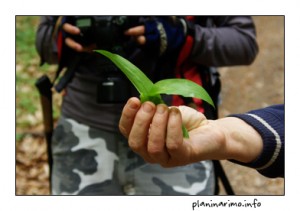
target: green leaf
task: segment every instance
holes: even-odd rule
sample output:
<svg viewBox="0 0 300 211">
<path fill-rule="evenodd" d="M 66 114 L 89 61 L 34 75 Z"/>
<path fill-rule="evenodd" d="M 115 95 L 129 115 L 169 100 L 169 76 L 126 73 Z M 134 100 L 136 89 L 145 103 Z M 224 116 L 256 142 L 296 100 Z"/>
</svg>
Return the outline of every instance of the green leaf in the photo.
<svg viewBox="0 0 300 211">
<path fill-rule="evenodd" d="M 141 102 L 150 101 L 157 105 L 157 104 L 164 103 L 160 95 L 161 94 L 170 94 L 181 95 L 185 97 L 192 97 L 199 98 L 209 103 L 214 107 L 213 101 L 203 87 L 189 80 L 183 79 L 168 79 L 162 80 L 154 84 L 152 82 L 141 70 L 129 61 L 122 57 L 104 50 L 95 50 L 95 52 L 99 53 L 105 56 L 111 60 L 127 77 L 136 88 L 140 94 Z M 182 125 L 183 135 L 187 139 L 189 136 L 188 132 L 184 125 Z"/>
<path fill-rule="evenodd" d="M 189 138 L 189 134 L 187 129 L 183 124 L 182 126 L 182 130 L 184 139 L 185 138 Z"/>
<path fill-rule="evenodd" d="M 151 89 L 152 89 L 153 85 L 152 81 L 137 67 L 129 61 L 122 57 L 116 54 L 114 54 L 104 50 L 95 50 L 95 52 L 99 53 L 105 56 L 111 60 L 127 77 L 135 87 L 139 93 L 145 95 L 143 96 L 147 96 Z"/>
<path fill-rule="evenodd" d="M 147 102 L 145 101 L 150 101 L 154 103 L 156 105 L 161 104 L 165 104 L 165 103 L 161 97 L 160 95 L 156 95 L 152 96 L 146 95 L 141 94 L 140 97 L 142 103 Z"/>
<path fill-rule="evenodd" d="M 190 97 L 202 99 L 214 107 L 215 107 L 213 102 L 211 98 L 204 88 L 196 83 L 192 81 L 185 79 L 164 79 L 166 80 L 157 81 L 159 82 L 155 83 L 149 94 L 150 96 L 160 94 L 164 94 L 181 95 L 185 97 Z"/>
</svg>

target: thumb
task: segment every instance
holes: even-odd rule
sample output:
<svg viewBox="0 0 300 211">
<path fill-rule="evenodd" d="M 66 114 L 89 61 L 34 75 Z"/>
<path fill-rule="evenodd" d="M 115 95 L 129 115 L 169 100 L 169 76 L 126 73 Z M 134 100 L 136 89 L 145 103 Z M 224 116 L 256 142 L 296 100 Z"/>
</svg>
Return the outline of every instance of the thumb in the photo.
<svg viewBox="0 0 300 211">
<path fill-rule="evenodd" d="M 180 111 L 181 112 L 183 125 L 187 128 L 188 131 L 190 131 L 203 125 L 207 123 L 208 120 L 206 119 L 205 115 L 190 107 L 186 106 L 179 106 L 178 108 Z"/>
</svg>

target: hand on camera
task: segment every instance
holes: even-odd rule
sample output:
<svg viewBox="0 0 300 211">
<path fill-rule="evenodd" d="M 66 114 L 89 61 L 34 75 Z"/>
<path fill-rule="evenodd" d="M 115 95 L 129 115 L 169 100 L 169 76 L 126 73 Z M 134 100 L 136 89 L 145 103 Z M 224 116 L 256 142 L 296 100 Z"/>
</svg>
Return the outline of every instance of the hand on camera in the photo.
<svg viewBox="0 0 300 211">
<path fill-rule="evenodd" d="M 66 45 L 70 48 L 78 52 L 92 52 L 95 48 L 96 50 L 96 44 L 92 44 L 88 46 L 84 46 L 77 42 L 73 39 L 70 37 L 66 37 L 65 42 Z M 62 26 L 63 31 L 71 35 L 80 36 L 80 32 L 81 33 L 79 28 L 73 25 L 68 23 L 64 23 Z"/>
<path fill-rule="evenodd" d="M 171 52 L 175 50 L 179 50 L 184 42 L 185 38 L 184 20 L 174 17 L 161 17 L 157 18 L 153 18 L 145 21 L 144 25 L 133 27 L 129 29 L 125 32 L 125 35 L 135 36 L 138 44 L 142 45 L 144 49 L 154 53 L 159 53 L 157 54 L 162 55 L 165 53 Z"/>
</svg>

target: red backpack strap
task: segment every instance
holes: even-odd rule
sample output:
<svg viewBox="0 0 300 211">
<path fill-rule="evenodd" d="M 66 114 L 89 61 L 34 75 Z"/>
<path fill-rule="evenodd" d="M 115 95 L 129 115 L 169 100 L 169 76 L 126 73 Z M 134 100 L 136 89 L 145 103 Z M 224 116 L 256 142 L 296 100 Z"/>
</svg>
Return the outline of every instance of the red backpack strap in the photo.
<svg viewBox="0 0 300 211">
<path fill-rule="evenodd" d="M 186 38 L 186 40 L 181 50 L 177 59 L 176 68 L 176 73 L 178 72 L 180 68 L 188 57 L 189 57 L 190 53 L 191 53 L 194 41 L 193 37 L 190 35 L 189 34 Z"/>
<path fill-rule="evenodd" d="M 202 85 L 201 77 L 197 71 L 197 67 L 194 65 L 188 64 L 185 62 L 190 55 L 193 47 L 194 41 L 194 39 L 192 35 L 187 35 L 186 40 L 179 54 L 176 65 L 176 69 L 175 74 L 177 78 L 185 78 L 193 81 L 200 85 Z M 185 102 L 184 98 L 180 97 L 181 96 L 173 95 L 172 105 L 176 106 L 188 104 L 190 103 Z M 201 112 L 205 111 L 204 110 L 202 104 L 202 100 L 200 99 L 193 98 L 191 102 L 195 105 L 197 110 Z M 188 16 L 186 19 L 189 20 Z"/>
<path fill-rule="evenodd" d="M 63 16 L 59 16 L 56 21 L 54 29 L 52 35 L 53 40 L 56 40 L 57 49 L 58 53 L 58 61 L 60 61 L 62 53 L 63 41 L 63 34 L 61 28 L 62 24 L 64 21 L 64 20 Z"/>
</svg>

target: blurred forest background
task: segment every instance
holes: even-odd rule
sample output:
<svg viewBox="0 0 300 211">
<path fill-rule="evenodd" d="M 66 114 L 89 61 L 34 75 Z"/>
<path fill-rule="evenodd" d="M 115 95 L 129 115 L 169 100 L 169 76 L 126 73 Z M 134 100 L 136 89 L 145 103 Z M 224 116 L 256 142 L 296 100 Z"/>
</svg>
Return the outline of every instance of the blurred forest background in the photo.
<svg viewBox="0 0 300 211">
<path fill-rule="evenodd" d="M 49 195 L 49 190 L 48 177 L 49 171 L 47 163 L 46 145 L 43 133 L 42 114 L 38 92 L 34 84 L 41 75 L 46 73 L 50 78 L 54 77 L 56 65 L 43 65 L 41 68 L 39 58 L 35 48 L 35 35 L 40 17 L 34 16 L 16 16 L 16 67 L 15 71 L 16 77 L 16 138 L 15 143 L 16 151 L 16 195 Z M 284 102 L 284 16 L 253 16 L 256 25 L 257 37 L 260 50 L 255 62 L 249 66 L 239 66 L 227 68 L 220 68 L 222 84 L 222 102 L 220 106 L 220 118 L 232 113 L 236 113 L 245 112 L 252 109 L 263 107 Z M 237 195 L 284 195 L 284 179 L 269 179 L 262 176 L 254 170 L 231 163 L 227 161 L 221 161 L 232 186 Z M 59 116 L 59 107 L 61 103 L 61 95 L 54 93 L 54 118 L 56 121 Z M 221 190 L 220 195 L 226 194 L 221 184 Z"/>
</svg>

